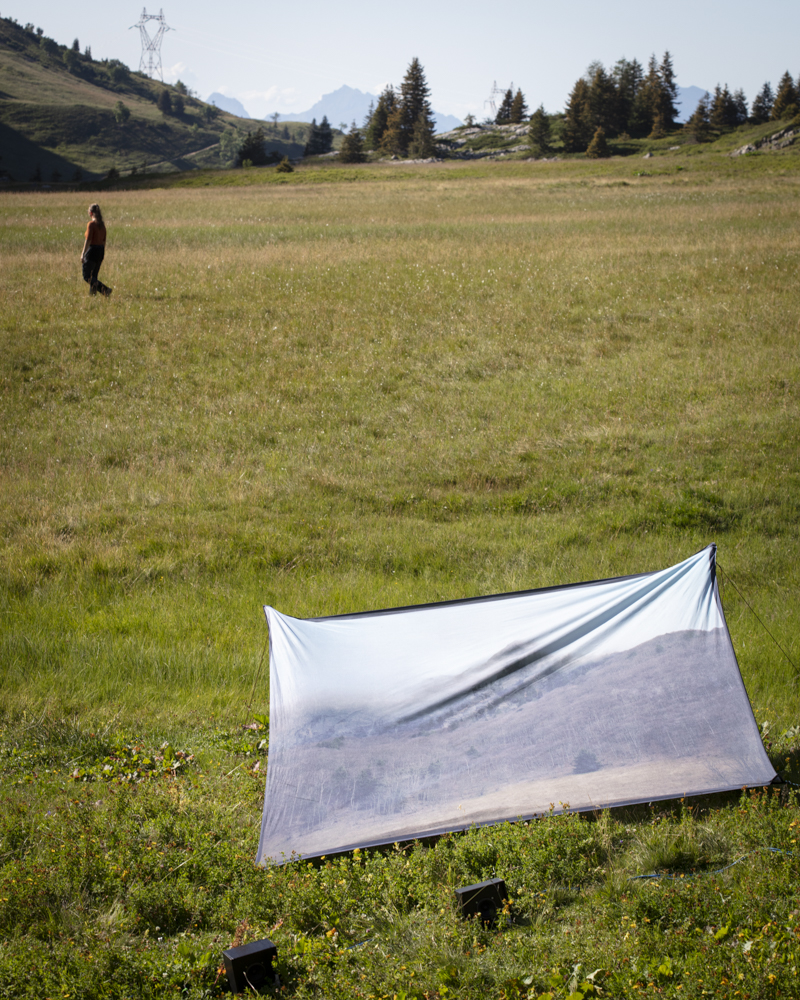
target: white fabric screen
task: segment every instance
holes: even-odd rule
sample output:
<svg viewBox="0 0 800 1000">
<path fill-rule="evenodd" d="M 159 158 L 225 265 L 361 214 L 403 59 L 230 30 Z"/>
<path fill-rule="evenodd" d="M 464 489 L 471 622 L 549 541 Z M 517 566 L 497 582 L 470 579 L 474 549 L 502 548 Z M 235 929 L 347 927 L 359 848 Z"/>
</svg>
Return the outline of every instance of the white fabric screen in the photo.
<svg viewBox="0 0 800 1000">
<path fill-rule="evenodd" d="M 714 545 L 679 564 L 655 573 L 507 595 L 301 621 L 265 607 L 270 633 L 270 741 L 265 801 L 258 860 L 282 862 L 294 854 L 313 856 L 546 813 L 552 807 L 582 810 L 767 784 L 776 776 L 764 750 L 736 662 L 716 587 Z"/>
</svg>

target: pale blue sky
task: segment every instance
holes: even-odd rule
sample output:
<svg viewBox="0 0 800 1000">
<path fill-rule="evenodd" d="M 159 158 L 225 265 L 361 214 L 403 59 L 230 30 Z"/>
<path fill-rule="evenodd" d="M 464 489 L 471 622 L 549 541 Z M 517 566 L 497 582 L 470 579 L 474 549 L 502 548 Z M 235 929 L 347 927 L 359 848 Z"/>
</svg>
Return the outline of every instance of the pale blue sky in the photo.
<svg viewBox="0 0 800 1000">
<path fill-rule="evenodd" d="M 482 118 L 492 84 L 521 86 L 531 108 L 543 103 L 549 112 L 561 109 L 573 84 L 593 59 L 610 66 L 620 57 L 637 58 L 645 65 L 651 53 L 671 52 L 679 85 L 712 89 L 717 82 L 744 89 L 749 103 L 766 79 L 775 84 L 787 68 L 796 79 L 800 71 L 800 3 L 796 0 L 708 0 L 704 3 L 675 0 L 668 4 L 626 0 L 576 0 L 562 5 L 536 0 L 508 0 L 497 8 L 467 0 L 458 4 L 424 0 L 388 4 L 351 0 L 343 2 L 257 3 L 246 0 L 165 0 L 163 11 L 172 30 L 164 37 L 162 52 L 165 80 L 181 79 L 204 98 L 214 90 L 239 99 L 253 116 L 301 111 L 343 84 L 376 94 L 388 82 L 399 84 L 412 57 L 417 56 L 424 66 L 435 110 L 463 117 L 470 111 Z M 0 13 L 40 27 L 63 45 L 78 37 L 82 48 L 90 44 L 95 58 L 117 58 L 138 69 L 141 48 L 138 30 L 127 30 L 138 20 L 142 7 L 136 3 L 65 4 L 62 0 L 1 0 Z"/>
</svg>

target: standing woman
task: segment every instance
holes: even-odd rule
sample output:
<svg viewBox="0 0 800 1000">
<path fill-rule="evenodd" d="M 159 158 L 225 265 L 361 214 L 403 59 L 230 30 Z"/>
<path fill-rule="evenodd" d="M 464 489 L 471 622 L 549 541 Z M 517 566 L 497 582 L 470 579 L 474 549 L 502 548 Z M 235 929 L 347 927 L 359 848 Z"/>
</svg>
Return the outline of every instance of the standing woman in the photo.
<svg viewBox="0 0 800 1000">
<path fill-rule="evenodd" d="M 81 255 L 83 278 L 90 286 L 90 296 L 99 293 L 109 297 L 113 290 L 98 280 L 99 269 L 103 261 L 106 239 L 106 229 L 99 205 L 95 203 L 90 206 L 88 210 L 90 220 L 87 226 L 84 245 Z"/>
</svg>

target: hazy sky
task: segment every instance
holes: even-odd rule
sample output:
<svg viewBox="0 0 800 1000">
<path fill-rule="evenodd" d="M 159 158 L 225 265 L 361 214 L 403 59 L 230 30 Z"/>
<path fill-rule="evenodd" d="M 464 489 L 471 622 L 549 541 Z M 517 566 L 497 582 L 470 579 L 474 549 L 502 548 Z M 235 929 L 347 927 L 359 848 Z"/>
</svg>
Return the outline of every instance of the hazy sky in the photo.
<svg viewBox="0 0 800 1000">
<path fill-rule="evenodd" d="M 258 3 L 247 0 L 166 0 L 163 11 L 170 28 L 161 45 L 165 81 L 181 79 L 204 99 L 214 90 L 239 99 L 253 116 L 301 111 L 343 84 L 376 94 L 387 83 L 399 84 L 412 57 L 418 57 L 425 69 L 434 109 L 463 118 L 469 111 L 482 118 L 492 85 L 521 87 L 531 108 L 543 103 L 549 112 L 562 109 L 572 85 L 593 59 L 610 66 L 621 57 L 636 58 L 645 65 L 651 53 L 671 52 L 679 85 L 712 89 L 717 82 L 743 88 L 749 103 L 766 79 L 775 84 L 787 68 L 795 78 L 800 72 L 800 3 L 796 0 L 707 0 L 703 3 L 674 0 L 670 3 L 574 0 L 563 5 L 535 0 L 507 0 L 498 9 L 469 0 L 457 4 L 431 0 L 406 0 L 401 5 L 349 0 L 342 2 Z M 129 30 L 143 11 L 137 3 L 66 4 L 61 0 L 2 0 L 0 14 L 32 23 L 63 45 L 78 37 L 82 48 L 90 44 L 94 58 L 118 58 L 136 70 L 142 47 L 138 30 Z"/>
</svg>

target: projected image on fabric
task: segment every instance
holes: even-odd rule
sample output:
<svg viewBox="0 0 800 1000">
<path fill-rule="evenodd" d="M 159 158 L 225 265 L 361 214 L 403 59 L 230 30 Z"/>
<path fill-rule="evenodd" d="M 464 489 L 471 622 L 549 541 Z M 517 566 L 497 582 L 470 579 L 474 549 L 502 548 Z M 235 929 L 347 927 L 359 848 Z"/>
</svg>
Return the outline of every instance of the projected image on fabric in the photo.
<svg viewBox="0 0 800 1000">
<path fill-rule="evenodd" d="M 294 853 L 309 856 L 545 813 L 551 808 L 587 809 L 768 783 L 774 777 L 744 690 L 717 594 L 713 545 L 685 562 L 658 573 L 518 594 L 323 619 L 299 620 L 266 608 L 270 631 L 270 748 L 259 860 L 283 861 Z"/>
</svg>

